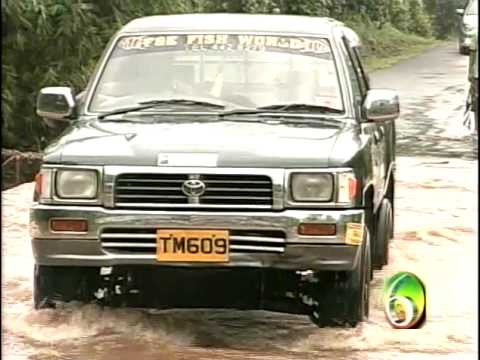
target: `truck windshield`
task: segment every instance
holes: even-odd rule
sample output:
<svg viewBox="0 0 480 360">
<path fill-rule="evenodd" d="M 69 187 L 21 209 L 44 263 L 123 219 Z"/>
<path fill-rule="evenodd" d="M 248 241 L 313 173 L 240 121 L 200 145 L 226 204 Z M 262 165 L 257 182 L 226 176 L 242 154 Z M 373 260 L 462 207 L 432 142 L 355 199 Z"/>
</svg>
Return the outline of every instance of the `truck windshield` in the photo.
<svg viewBox="0 0 480 360">
<path fill-rule="evenodd" d="M 226 108 L 256 108 L 273 104 L 296 103 L 306 103 L 334 109 L 343 112 L 343 103 L 335 64 L 329 41 L 323 38 L 311 37 L 257 35 L 242 34 L 183 34 L 179 35 L 160 35 L 126 36 L 117 40 L 97 83 L 89 107 L 90 112 L 105 112 L 136 105 L 149 100 L 195 98 L 209 102 L 226 104 Z M 163 106 L 187 106 L 187 105 L 167 103 Z"/>
</svg>

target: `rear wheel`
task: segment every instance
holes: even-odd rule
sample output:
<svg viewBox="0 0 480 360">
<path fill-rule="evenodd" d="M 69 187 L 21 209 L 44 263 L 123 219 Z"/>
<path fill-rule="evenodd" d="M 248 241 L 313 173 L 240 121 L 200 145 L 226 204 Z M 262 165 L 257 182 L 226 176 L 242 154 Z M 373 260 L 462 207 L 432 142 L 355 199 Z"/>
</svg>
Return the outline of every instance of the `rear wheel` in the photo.
<svg viewBox="0 0 480 360">
<path fill-rule="evenodd" d="M 373 245 L 373 258 L 372 262 L 375 269 L 381 269 L 383 266 L 388 264 L 389 248 L 389 239 L 390 241 L 393 225 L 393 212 L 391 204 L 389 200 L 385 198 L 382 202 L 378 212 L 375 239 Z"/>
<path fill-rule="evenodd" d="M 318 327 L 354 327 L 360 322 L 368 319 L 369 311 L 369 300 L 370 296 L 369 281 L 371 263 L 370 248 L 368 230 L 366 230 L 365 236 L 359 261 L 352 271 L 332 272 L 328 272 L 320 273 L 314 298 L 317 304 L 313 306 L 310 318 Z"/>
<path fill-rule="evenodd" d="M 391 178 L 389 182 L 389 186 L 386 198 L 389 200 L 391 206 L 391 210 L 392 214 L 391 213 L 391 218 L 390 235 L 389 233 L 390 239 L 394 239 L 395 216 L 395 180 L 394 175 L 392 172 Z"/>
<path fill-rule="evenodd" d="M 459 54 L 464 55 L 469 55 L 469 48 L 466 46 L 459 45 Z"/>
</svg>

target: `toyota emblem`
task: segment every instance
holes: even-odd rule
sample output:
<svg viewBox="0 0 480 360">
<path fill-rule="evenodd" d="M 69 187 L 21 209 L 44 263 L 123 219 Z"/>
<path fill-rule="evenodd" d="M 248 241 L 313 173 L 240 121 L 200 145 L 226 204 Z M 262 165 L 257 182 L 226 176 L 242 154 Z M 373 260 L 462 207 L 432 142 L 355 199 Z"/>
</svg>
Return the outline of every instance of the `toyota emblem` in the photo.
<svg viewBox="0 0 480 360">
<path fill-rule="evenodd" d="M 186 196 L 191 197 L 197 197 L 201 196 L 205 192 L 206 186 L 202 181 L 194 179 L 189 179 L 191 180 L 186 180 L 182 185 L 182 191 Z"/>
</svg>

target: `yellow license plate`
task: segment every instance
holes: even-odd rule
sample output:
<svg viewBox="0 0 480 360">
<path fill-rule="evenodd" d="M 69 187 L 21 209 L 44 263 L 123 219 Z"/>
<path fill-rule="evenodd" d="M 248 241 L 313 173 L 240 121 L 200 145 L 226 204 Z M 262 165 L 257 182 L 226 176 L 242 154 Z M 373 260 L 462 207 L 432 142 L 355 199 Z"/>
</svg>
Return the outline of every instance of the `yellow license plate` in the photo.
<svg viewBox="0 0 480 360">
<path fill-rule="evenodd" d="M 203 230 L 159 229 L 157 232 L 157 250 L 156 257 L 158 261 L 169 262 L 227 262 L 229 259 L 229 233 L 225 230 Z"/>
</svg>

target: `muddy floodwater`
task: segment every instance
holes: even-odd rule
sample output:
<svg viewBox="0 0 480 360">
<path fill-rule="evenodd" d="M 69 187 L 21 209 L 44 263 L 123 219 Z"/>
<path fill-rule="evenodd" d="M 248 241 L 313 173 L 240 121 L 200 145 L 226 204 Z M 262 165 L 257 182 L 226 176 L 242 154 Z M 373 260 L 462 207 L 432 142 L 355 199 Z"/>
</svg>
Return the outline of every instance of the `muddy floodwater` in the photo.
<svg viewBox="0 0 480 360">
<path fill-rule="evenodd" d="M 397 125 L 398 140 L 395 236 L 390 248 L 390 264 L 374 275 L 369 321 L 353 329 L 317 329 L 306 317 L 260 311 L 193 310 L 146 311 L 130 309 L 102 309 L 94 305 L 67 304 L 61 309 L 34 311 L 32 307 L 32 286 L 33 262 L 28 231 L 28 209 L 32 199 L 33 183 L 25 184 L 2 193 L 2 356 L 8 360 L 37 360 L 82 359 L 89 360 L 262 359 L 359 359 L 397 360 L 449 359 L 478 359 L 477 349 L 478 217 L 477 136 L 462 124 L 466 87 L 467 58 L 456 54 L 455 44 L 449 44 L 391 68 L 371 75 L 373 87 L 390 87 L 399 90 L 402 103 L 402 116 Z M 410 271 L 419 276 L 427 287 L 427 320 L 423 328 L 416 330 L 393 330 L 386 321 L 381 300 L 381 290 L 384 279 L 399 271 Z"/>
</svg>

